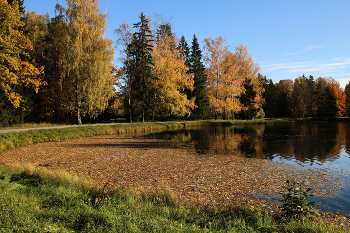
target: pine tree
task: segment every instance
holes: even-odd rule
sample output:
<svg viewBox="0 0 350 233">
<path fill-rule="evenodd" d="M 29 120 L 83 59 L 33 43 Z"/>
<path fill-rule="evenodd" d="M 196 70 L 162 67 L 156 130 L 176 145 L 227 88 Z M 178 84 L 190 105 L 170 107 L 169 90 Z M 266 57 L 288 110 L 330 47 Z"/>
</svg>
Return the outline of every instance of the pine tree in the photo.
<svg viewBox="0 0 350 233">
<path fill-rule="evenodd" d="M 183 35 L 180 39 L 179 43 L 177 47 L 177 48 L 179 51 L 179 55 L 180 57 L 184 57 L 185 59 L 185 65 L 188 67 L 190 67 L 190 63 L 189 58 L 190 50 L 188 46 L 187 42 L 184 36 Z"/>
<path fill-rule="evenodd" d="M 131 120 L 133 115 L 138 118 L 141 116 L 143 123 L 146 118 L 152 115 L 155 104 L 154 96 L 156 91 L 153 87 L 154 76 L 152 74 L 152 68 L 153 64 L 152 59 L 152 52 L 153 44 L 152 46 L 153 37 L 149 28 L 149 21 L 141 12 L 140 20 L 141 21 L 133 25 L 138 31 L 133 34 L 132 42 L 128 45 L 127 52 L 127 58 L 124 64 L 128 81 L 126 89 L 128 98 L 127 106 L 130 117 Z"/>
<path fill-rule="evenodd" d="M 268 118 L 273 118 L 277 116 L 276 114 L 278 110 L 277 107 L 277 90 L 275 85 L 272 80 L 273 79 L 267 79 L 265 75 L 264 80 L 264 88 L 265 92 L 263 93 L 263 97 L 265 100 L 265 104 L 263 105 L 263 109 L 266 115 L 264 115 Z"/>
<path fill-rule="evenodd" d="M 193 37 L 191 49 L 191 53 L 189 57 L 189 73 L 192 73 L 194 76 L 194 88 L 188 98 L 195 98 L 195 105 L 198 107 L 193 110 L 193 115 L 195 119 L 204 119 L 208 115 L 209 103 L 209 98 L 206 91 L 207 81 L 207 76 L 205 72 L 205 67 L 202 61 L 202 51 L 200 50 L 198 41 L 195 35 Z"/>
</svg>

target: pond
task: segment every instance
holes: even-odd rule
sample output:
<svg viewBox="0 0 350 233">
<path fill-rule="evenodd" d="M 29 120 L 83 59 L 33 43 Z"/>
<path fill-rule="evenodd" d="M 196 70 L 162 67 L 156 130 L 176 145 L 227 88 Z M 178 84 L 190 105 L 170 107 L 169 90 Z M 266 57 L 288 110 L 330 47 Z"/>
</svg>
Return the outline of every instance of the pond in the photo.
<svg viewBox="0 0 350 233">
<path fill-rule="evenodd" d="M 196 151 L 197 154 L 203 156 L 240 156 L 249 158 L 270 160 L 282 163 L 286 163 L 300 168 L 312 170 L 317 169 L 326 170 L 330 174 L 336 178 L 337 191 L 329 197 L 316 196 L 308 198 L 311 201 L 322 202 L 318 208 L 324 211 L 346 215 L 350 215 L 350 184 L 349 180 L 350 172 L 350 123 L 338 122 L 298 123 L 286 123 L 247 125 L 237 125 L 214 127 L 205 127 L 185 129 L 150 134 L 145 137 L 153 138 L 173 140 L 177 147 L 185 148 Z"/>
</svg>

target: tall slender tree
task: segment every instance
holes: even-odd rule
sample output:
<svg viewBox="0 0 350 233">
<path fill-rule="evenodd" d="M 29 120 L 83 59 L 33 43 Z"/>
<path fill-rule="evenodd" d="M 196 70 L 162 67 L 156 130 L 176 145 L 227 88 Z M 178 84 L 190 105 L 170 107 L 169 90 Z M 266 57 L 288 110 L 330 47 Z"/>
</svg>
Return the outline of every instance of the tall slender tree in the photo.
<svg viewBox="0 0 350 233">
<path fill-rule="evenodd" d="M 216 38 L 208 38 L 204 40 L 205 44 L 205 58 L 207 66 L 206 72 L 208 79 L 208 94 L 210 102 L 210 105 L 215 115 L 215 119 L 217 119 L 219 114 L 227 115 L 231 114 L 233 118 L 234 112 L 239 112 L 241 109 L 241 105 L 237 97 L 241 95 L 242 91 L 242 76 L 238 76 L 239 69 L 236 56 L 228 50 L 227 42 L 223 38 L 220 37 Z"/>
<path fill-rule="evenodd" d="M 281 80 L 276 84 L 277 100 L 277 107 L 278 111 L 277 112 L 277 117 L 290 117 L 291 115 L 291 103 L 293 88 L 293 80 Z"/>
<path fill-rule="evenodd" d="M 61 54 L 60 61 L 62 84 L 62 90 L 64 94 L 64 109 L 75 114 L 77 118 L 78 124 L 82 124 L 82 117 L 87 116 L 94 118 L 108 106 L 108 101 L 113 94 L 113 77 L 111 73 L 114 50 L 112 46 L 112 40 L 104 37 L 107 29 L 106 24 L 107 14 L 102 13 L 98 0 L 67 0 L 67 9 L 57 4 L 56 8 L 64 17 L 66 24 L 66 36 L 62 42 L 64 45 L 64 50 Z"/>
<path fill-rule="evenodd" d="M 277 116 L 278 107 L 277 104 L 277 99 L 278 101 L 277 94 L 276 86 L 273 82 L 272 79 L 267 79 L 265 75 L 264 80 L 264 89 L 265 91 L 263 97 L 265 100 L 263 107 L 265 114 L 265 116 L 269 118 L 273 118 Z"/>
<path fill-rule="evenodd" d="M 190 98 L 195 98 L 195 105 L 197 106 L 193 111 L 193 117 L 196 119 L 204 119 L 208 115 L 209 105 L 209 99 L 206 88 L 207 86 L 207 75 L 205 72 L 205 67 L 202 61 L 202 52 L 199 46 L 198 39 L 194 34 L 192 42 L 191 51 L 189 58 L 189 72 L 193 74 L 194 84 L 194 88 L 189 97 Z"/>
<path fill-rule="evenodd" d="M 154 96 L 156 91 L 153 86 L 154 81 L 154 77 L 152 73 L 153 61 L 152 62 L 153 36 L 149 28 L 149 20 L 141 13 L 139 22 L 133 25 L 137 30 L 133 35 L 132 40 L 127 49 L 127 59 L 124 64 L 127 77 L 128 77 L 129 82 L 126 84 L 130 86 L 126 89 L 129 93 L 126 94 L 130 96 L 127 105 L 129 114 L 131 120 L 133 114 L 137 118 L 141 117 L 143 123 L 146 118 L 152 115 L 155 104 Z"/>
</svg>

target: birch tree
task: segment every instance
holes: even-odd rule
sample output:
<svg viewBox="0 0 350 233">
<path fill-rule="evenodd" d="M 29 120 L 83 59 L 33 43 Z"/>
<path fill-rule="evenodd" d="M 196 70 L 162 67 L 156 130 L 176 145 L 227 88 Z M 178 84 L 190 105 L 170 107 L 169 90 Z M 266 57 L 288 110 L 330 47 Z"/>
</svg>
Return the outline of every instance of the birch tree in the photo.
<svg viewBox="0 0 350 233">
<path fill-rule="evenodd" d="M 227 42 L 221 37 L 216 38 L 208 38 L 204 40 L 205 61 L 207 66 L 206 70 L 208 79 L 208 94 L 211 108 L 213 109 L 216 119 L 218 118 L 218 114 L 228 115 L 229 112 L 233 116 L 234 112 L 238 112 L 241 110 L 241 106 L 237 97 L 242 93 L 242 77 L 238 76 L 239 68 L 237 65 L 236 57 L 228 49 Z"/>
<path fill-rule="evenodd" d="M 67 0 L 67 9 L 57 4 L 56 8 L 63 16 L 66 26 L 66 35 L 62 43 L 64 43 L 64 49 L 61 55 L 59 64 L 62 71 L 62 91 L 64 94 L 64 109 L 76 115 L 78 124 L 82 124 L 81 118 L 85 116 L 95 117 L 105 109 L 108 105 L 108 101 L 113 94 L 113 77 L 111 73 L 114 50 L 112 46 L 112 40 L 104 37 L 107 29 L 106 24 L 107 14 L 102 13 L 98 0 Z"/>
<path fill-rule="evenodd" d="M 156 45 L 153 49 L 152 53 L 153 63 L 154 65 L 155 87 L 157 91 L 156 101 L 160 104 L 159 111 L 163 116 L 185 116 L 186 114 L 190 115 L 191 111 L 195 106 L 194 102 L 195 98 L 189 100 L 184 90 L 193 90 L 193 75 L 188 73 L 188 68 L 185 64 L 186 56 L 180 56 L 180 51 L 174 47 L 176 46 L 175 36 L 171 31 L 170 24 L 160 25 L 157 36 Z"/>
<path fill-rule="evenodd" d="M 238 76 L 243 82 L 244 90 L 240 96 L 240 99 L 242 106 L 241 112 L 242 110 L 241 116 L 246 119 L 250 119 L 257 116 L 256 115 L 262 107 L 264 100 L 262 97 L 264 89 L 263 86 L 263 76 L 259 74 L 260 69 L 259 65 L 255 63 L 252 57 L 248 52 L 247 47 L 243 46 L 244 45 L 240 45 L 235 47 L 235 55 L 238 68 Z"/>
</svg>

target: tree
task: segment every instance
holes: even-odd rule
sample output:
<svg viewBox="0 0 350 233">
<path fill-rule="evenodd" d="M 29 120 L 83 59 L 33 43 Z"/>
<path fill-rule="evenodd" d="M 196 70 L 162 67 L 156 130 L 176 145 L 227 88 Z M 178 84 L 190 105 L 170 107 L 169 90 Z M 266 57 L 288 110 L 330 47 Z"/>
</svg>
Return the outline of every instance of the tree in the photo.
<svg viewBox="0 0 350 233">
<path fill-rule="evenodd" d="M 193 37 L 191 49 L 191 53 L 188 60 L 187 64 L 189 68 L 189 73 L 193 74 L 194 84 L 193 91 L 189 94 L 189 98 L 195 98 L 195 102 L 196 108 L 192 111 L 194 119 L 204 119 L 208 115 L 209 103 L 209 99 L 206 88 L 207 84 L 207 76 L 205 72 L 205 67 L 202 61 L 202 51 L 200 50 L 198 41 L 195 35 Z"/>
<path fill-rule="evenodd" d="M 344 116 L 346 113 L 346 95 L 340 86 L 339 82 L 330 77 L 328 78 L 331 88 L 332 92 L 335 97 L 336 101 L 336 110 L 337 108 L 336 116 Z"/>
<path fill-rule="evenodd" d="M 27 36 L 25 36 L 21 30 L 25 25 L 21 19 L 22 14 L 19 9 L 18 2 L 14 1 L 11 5 L 5 0 L 0 0 L 0 66 L 0 92 L 2 112 L 0 115 L 0 121 L 5 122 L 11 122 L 12 118 L 19 116 L 18 121 L 22 121 L 24 115 L 28 110 L 28 101 L 23 94 L 25 92 L 31 88 L 35 93 L 43 83 L 39 75 L 41 74 L 41 68 L 35 67 L 35 62 L 31 59 L 30 54 L 33 48 L 31 42 Z"/>
<path fill-rule="evenodd" d="M 65 38 L 61 41 L 64 45 L 64 50 L 61 54 L 59 63 L 61 71 L 63 97 L 64 101 L 63 106 L 66 111 L 76 114 L 78 124 L 82 124 L 81 117 L 88 116 L 94 118 L 108 106 L 108 101 L 113 94 L 113 77 L 111 74 L 114 51 L 112 44 L 112 40 L 104 38 L 106 31 L 106 21 L 107 15 L 102 13 L 99 5 L 99 0 L 67 0 L 67 9 L 57 4 L 56 9 L 60 11 L 66 24 L 66 31 Z"/>
<path fill-rule="evenodd" d="M 213 109 L 216 119 L 218 118 L 218 114 L 229 115 L 226 113 L 231 113 L 232 117 L 233 117 L 234 112 L 238 112 L 241 110 L 241 106 L 237 97 L 242 93 L 242 78 L 238 74 L 239 69 L 237 65 L 236 56 L 228 50 L 227 43 L 222 37 L 215 38 L 217 39 L 210 38 L 204 39 L 205 45 L 204 49 L 205 53 L 205 59 L 207 66 L 206 72 L 208 79 L 208 94 L 211 108 Z"/>
<path fill-rule="evenodd" d="M 117 49 L 118 47 L 122 56 L 122 57 L 118 58 L 124 63 L 127 58 L 127 49 L 128 45 L 132 42 L 133 33 L 132 32 L 132 28 L 129 24 L 125 23 L 123 23 L 119 25 L 119 28 L 115 29 L 113 33 L 117 35 L 117 38 L 115 42 L 117 46 L 116 47 Z"/>
<path fill-rule="evenodd" d="M 240 101 L 242 105 L 241 113 L 240 114 L 242 118 L 246 119 L 250 119 L 256 116 L 258 112 L 262 107 L 264 100 L 262 97 L 263 91 L 263 76 L 259 73 L 260 69 L 259 65 L 255 63 L 251 55 L 249 55 L 247 48 L 241 45 L 235 47 L 235 53 L 236 61 L 238 69 L 238 76 L 240 80 L 243 80 L 243 85 L 244 89 L 240 96 Z"/>
<path fill-rule="evenodd" d="M 277 113 L 277 117 L 290 117 L 291 115 L 291 103 L 293 88 L 293 80 L 280 80 L 279 83 L 276 84 L 277 100 L 277 107 L 278 111 Z"/>
<path fill-rule="evenodd" d="M 350 116 L 350 82 L 349 80 L 348 84 L 346 84 L 344 92 L 346 96 L 346 107 L 348 116 Z"/>
<path fill-rule="evenodd" d="M 335 116 L 336 112 L 336 106 L 335 97 L 332 92 L 329 84 L 327 78 L 323 78 L 319 77 L 316 81 L 316 87 L 317 93 L 316 98 L 317 112 L 317 116 L 320 117 L 328 117 Z"/>
<path fill-rule="evenodd" d="M 307 79 L 304 75 L 294 80 L 293 90 L 292 97 L 292 112 L 294 116 L 303 118 L 307 117 L 308 113 L 308 99 L 307 101 L 308 96 Z"/>
<path fill-rule="evenodd" d="M 311 74 L 307 80 L 307 100 L 308 116 L 316 116 L 317 109 L 316 102 L 316 83 L 312 75 Z"/>
<path fill-rule="evenodd" d="M 263 97 L 265 100 L 265 104 L 264 102 L 263 108 L 267 118 L 275 118 L 279 109 L 278 110 L 278 105 L 277 101 L 278 99 L 276 86 L 273 82 L 272 79 L 267 79 L 265 75 L 264 80 L 264 87 L 265 93 L 264 91 Z"/>
<path fill-rule="evenodd" d="M 165 25 L 160 25 L 160 27 L 157 34 L 156 45 L 153 49 L 152 55 L 154 67 L 153 75 L 156 79 L 155 80 L 154 86 L 157 91 L 155 97 L 158 107 L 157 109 L 160 114 L 167 117 L 170 116 L 185 116 L 186 114 L 190 115 L 191 111 L 194 107 L 194 99 L 188 99 L 185 90 L 193 90 L 193 75 L 188 73 L 188 68 L 185 64 L 185 57 L 180 55 L 180 51 L 175 48 L 175 36 L 171 31 L 171 26 L 167 24 Z"/>
<path fill-rule="evenodd" d="M 346 95 L 340 87 L 340 83 L 330 77 L 328 78 L 323 78 L 319 77 L 316 82 L 317 88 L 317 115 L 320 117 L 329 117 L 342 116 L 346 114 Z"/>
<path fill-rule="evenodd" d="M 7 0 L 7 1 L 9 5 L 13 5 L 14 2 L 17 2 L 18 3 L 18 7 L 19 11 L 21 14 L 22 15 L 24 15 L 25 11 L 24 2 L 24 0 Z"/>
<path fill-rule="evenodd" d="M 152 115 L 155 105 L 155 90 L 153 85 L 155 81 L 152 72 L 153 62 L 152 57 L 153 41 L 153 37 L 149 28 L 149 21 L 141 12 L 139 23 L 133 25 L 138 31 L 133 34 L 132 40 L 127 49 L 127 59 L 124 64 L 127 78 L 128 79 L 127 86 L 124 90 L 127 91 L 126 96 L 128 96 L 128 102 L 126 103 L 130 119 L 132 119 L 133 114 L 137 118 L 141 117 L 143 123 L 146 118 Z"/>
<path fill-rule="evenodd" d="M 179 51 L 179 55 L 180 57 L 184 57 L 185 59 L 185 64 L 188 68 L 190 66 L 189 63 L 189 58 L 190 50 L 188 46 L 187 42 L 184 36 L 183 35 L 180 39 L 179 43 L 177 47 L 177 48 Z"/>
</svg>

